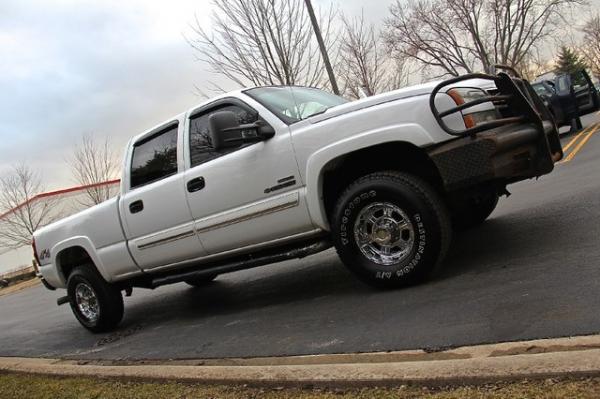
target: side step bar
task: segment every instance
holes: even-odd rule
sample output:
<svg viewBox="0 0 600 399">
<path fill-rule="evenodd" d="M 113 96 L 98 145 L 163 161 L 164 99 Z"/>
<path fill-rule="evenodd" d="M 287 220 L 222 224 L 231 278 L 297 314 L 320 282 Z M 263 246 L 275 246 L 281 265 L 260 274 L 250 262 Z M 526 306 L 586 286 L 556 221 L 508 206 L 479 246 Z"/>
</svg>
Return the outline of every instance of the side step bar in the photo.
<svg viewBox="0 0 600 399">
<path fill-rule="evenodd" d="M 144 288 L 149 288 L 153 289 L 165 285 L 177 283 L 214 274 L 222 274 L 256 267 L 278 262 L 305 257 L 329 249 L 332 245 L 330 241 L 326 240 L 313 242 L 302 247 L 289 249 L 279 252 L 274 252 L 254 258 L 249 256 L 242 260 L 216 266 L 184 271 L 171 274 L 154 277 L 147 281 L 138 285 Z"/>
</svg>

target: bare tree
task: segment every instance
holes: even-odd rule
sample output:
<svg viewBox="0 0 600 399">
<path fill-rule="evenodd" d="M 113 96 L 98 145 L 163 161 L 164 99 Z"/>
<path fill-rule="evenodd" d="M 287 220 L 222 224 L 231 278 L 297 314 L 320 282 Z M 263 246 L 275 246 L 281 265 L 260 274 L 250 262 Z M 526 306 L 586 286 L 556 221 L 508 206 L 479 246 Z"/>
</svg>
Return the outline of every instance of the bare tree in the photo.
<svg viewBox="0 0 600 399">
<path fill-rule="evenodd" d="M 316 42 L 310 20 L 302 0 L 212 0 L 216 10 L 213 14 L 211 28 L 207 30 L 201 26 L 197 18 L 192 28 L 194 33 L 188 42 L 196 52 L 198 59 L 208 64 L 212 72 L 223 76 L 240 86 L 251 85 L 291 85 L 326 86 L 325 71 L 318 45 Z M 327 49 L 331 49 L 335 37 L 331 21 L 335 14 L 332 7 L 328 14 L 321 17 L 320 25 Z M 213 82 L 212 89 L 218 91 L 224 91 L 219 85 Z"/>
<path fill-rule="evenodd" d="M 386 86 L 388 90 L 393 90 L 404 87 L 409 85 L 409 81 L 411 77 L 414 73 L 414 66 L 411 60 L 399 57 L 391 57 L 390 58 L 388 54 L 389 59 L 388 64 L 388 82 Z"/>
<path fill-rule="evenodd" d="M 343 79 L 346 86 L 346 91 L 351 97 L 359 98 L 361 90 L 369 97 L 379 92 L 383 84 L 385 76 L 385 72 L 382 60 L 384 56 L 373 25 L 365 26 L 364 15 L 359 18 L 350 20 L 345 17 L 342 18 L 344 26 L 339 49 L 340 53 L 340 74 Z"/>
<path fill-rule="evenodd" d="M 96 141 L 92 135 L 88 134 L 83 136 L 80 143 L 75 146 L 72 156 L 67 161 L 71 169 L 74 179 L 80 185 L 85 187 L 86 198 L 80 201 L 82 205 L 89 206 L 101 203 L 113 196 L 111 191 L 112 185 L 101 184 L 116 178 L 119 170 L 119 162 L 117 156 L 111 148 L 107 138 L 102 142 Z"/>
<path fill-rule="evenodd" d="M 407 3 L 397 0 L 390 8 L 391 16 L 386 21 L 386 40 L 391 51 L 398 55 L 411 58 L 435 71 L 440 75 L 458 75 L 465 72 L 469 73 L 479 70 L 491 73 L 494 64 L 503 64 L 519 68 L 526 62 L 528 57 L 542 45 L 550 37 L 559 33 L 559 24 L 563 19 L 563 13 L 572 5 L 584 4 L 585 0 L 414 0 Z"/>
<path fill-rule="evenodd" d="M 531 54 L 527 56 L 524 60 L 519 66 L 519 71 L 522 76 L 530 81 L 535 80 L 538 76 L 554 69 L 554 66 L 552 62 L 546 58 L 539 52 L 536 51 Z"/>
<path fill-rule="evenodd" d="M 593 74 L 600 80 L 600 15 L 597 14 L 587 21 L 582 30 L 584 34 L 583 43 L 580 49 L 586 62 L 589 66 Z"/>
<path fill-rule="evenodd" d="M 35 197 L 45 191 L 40 176 L 24 164 L 14 167 L 9 175 L 0 178 L 0 247 L 14 249 L 30 244 L 34 231 L 56 220 L 60 215 L 56 208 L 56 200 L 52 197 Z"/>
<path fill-rule="evenodd" d="M 375 29 L 374 24 L 365 24 L 364 13 L 361 16 L 353 19 L 342 17 L 343 27 L 339 48 L 339 61 L 338 65 L 339 75 L 344 82 L 346 95 L 352 98 L 359 98 L 362 94 L 369 96 L 382 92 L 396 89 L 406 85 L 408 76 L 404 59 L 397 58 L 393 59 L 387 55 L 385 45 L 381 40 L 381 35 Z"/>
</svg>

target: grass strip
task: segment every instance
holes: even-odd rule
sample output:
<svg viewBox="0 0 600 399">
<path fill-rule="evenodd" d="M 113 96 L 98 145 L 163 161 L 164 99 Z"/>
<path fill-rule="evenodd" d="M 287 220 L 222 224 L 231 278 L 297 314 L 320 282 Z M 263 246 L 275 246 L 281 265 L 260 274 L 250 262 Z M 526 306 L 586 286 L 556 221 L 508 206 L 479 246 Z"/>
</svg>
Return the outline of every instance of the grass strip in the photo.
<svg viewBox="0 0 600 399">
<path fill-rule="evenodd" d="M 600 397 L 600 378 L 565 380 L 550 379 L 538 381 L 525 381 L 472 386 L 433 388 L 410 386 L 403 386 L 388 388 L 341 389 L 330 390 L 324 389 L 256 388 L 242 386 L 218 386 L 171 382 L 167 383 L 151 382 L 130 382 L 121 380 L 85 378 L 67 378 L 9 373 L 0 373 L 0 398 L 26 399 L 115 398 L 140 399 L 162 398 L 251 399 L 286 399 L 290 398 L 309 399 L 350 399 L 393 398 L 397 399 L 420 398 L 430 399 L 475 398 L 596 398 Z"/>
</svg>

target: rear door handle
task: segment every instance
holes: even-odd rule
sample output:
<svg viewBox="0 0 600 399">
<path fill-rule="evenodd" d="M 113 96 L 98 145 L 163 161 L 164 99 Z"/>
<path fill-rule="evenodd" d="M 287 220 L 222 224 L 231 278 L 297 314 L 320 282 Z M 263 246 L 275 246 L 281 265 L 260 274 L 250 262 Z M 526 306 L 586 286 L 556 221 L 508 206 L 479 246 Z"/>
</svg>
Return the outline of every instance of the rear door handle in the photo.
<svg viewBox="0 0 600 399">
<path fill-rule="evenodd" d="M 129 205 L 129 209 L 132 214 L 138 213 L 142 211 L 144 208 L 143 202 L 142 200 L 138 200 L 133 202 Z"/>
<path fill-rule="evenodd" d="M 187 191 L 191 193 L 196 192 L 202 190 L 205 186 L 205 181 L 203 177 L 198 177 L 188 181 L 187 186 Z"/>
</svg>

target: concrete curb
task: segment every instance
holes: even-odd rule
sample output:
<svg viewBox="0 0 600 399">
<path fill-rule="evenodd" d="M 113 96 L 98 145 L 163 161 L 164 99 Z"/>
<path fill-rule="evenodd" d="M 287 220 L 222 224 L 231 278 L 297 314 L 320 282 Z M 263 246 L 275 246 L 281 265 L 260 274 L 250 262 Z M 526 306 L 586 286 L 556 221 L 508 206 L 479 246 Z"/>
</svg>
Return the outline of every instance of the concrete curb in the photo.
<svg viewBox="0 0 600 399">
<path fill-rule="evenodd" d="M 466 347 L 441 352 L 451 357 L 439 359 L 414 357 L 420 351 L 411 351 L 382 354 L 307 356 L 289 358 L 273 358 L 269 365 L 265 359 L 252 365 L 252 359 L 245 359 L 246 364 L 236 365 L 199 365 L 167 363 L 118 365 L 107 363 L 90 364 L 86 362 L 54 359 L 19 358 L 0 357 L 0 371 L 66 376 L 81 376 L 159 381 L 168 380 L 217 384 L 247 384 L 255 386 L 328 386 L 384 386 L 403 384 L 414 384 L 436 386 L 493 382 L 507 380 L 595 376 L 600 374 L 600 335 L 552 340 L 544 340 Z M 346 356 L 345 360 L 349 361 L 353 355 L 355 362 L 335 362 L 338 356 Z M 451 358 L 459 354 L 462 358 Z M 403 361 L 400 356 L 408 356 Z"/>
</svg>

